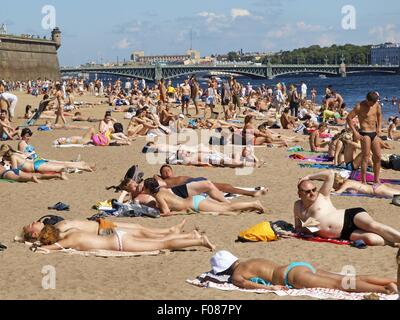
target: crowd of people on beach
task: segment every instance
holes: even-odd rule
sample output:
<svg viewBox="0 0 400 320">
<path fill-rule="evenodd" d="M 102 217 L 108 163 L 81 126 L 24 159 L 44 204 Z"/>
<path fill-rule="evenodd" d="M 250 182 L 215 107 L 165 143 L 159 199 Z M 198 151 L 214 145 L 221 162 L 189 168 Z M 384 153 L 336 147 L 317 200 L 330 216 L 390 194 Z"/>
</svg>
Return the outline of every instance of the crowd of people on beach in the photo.
<svg viewBox="0 0 400 320">
<path fill-rule="evenodd" d="M 95 165 L 80 161 L 59 161 L 40 158 L 30 140 L 33 135 L 30 127 L 40 120 L 46 121 L 41 131 L 76 129 L 84 131 L 81 136 L 61 137 L 53 142 L 54 147 L 89 146 L 103 147 L 114 146 L 131 146 L 133 142 L 144 136 L 152 140 L 143 145 L 143 156 L 160 155 L 165 161 L 156 175 L 146 178 L 138 166 L 132 166 L 119 185 L 113 187 L 121 196 L 112 204 L 132 211 L 139 210 L 155 212 L 158 217 L 192 214 L 201 214 L 234 216 L 246 212 L 262 214 L 267 211 L 260 201 L 231 201 L 228 196 L 237 195 L 258 198 L 268 194 L 267 186 L 247 190 L 203 177 L 176 176 L 173 169 L 176 165 L 257 169 L 265 165 L 266 161 L 256 156 L 255 148 L 285 148 L 300 153 L 305 150 L 295 144 L 308 141 L 311 152 L 323 159 L 321 167 L 327 165 L 330 169 L 300 178 L 297 188 L 299 199 L 294 205 L 293 229 L 284 233 L 282 237 L 316 236 L 326 239 L 338 239 L 348 241 L 358 246 L 400 246 L 400 231 L 374 220 L 364 208 L 337 209 L 331 201 L 331 196 L 349 193 L 392 199 L 393 205 L 400 206 L 400 188 L 381 179 L 382 149 L 393 150 L 393 143 L 399 140 L 400 119 L 394 116 L 389 119 L 388 127 L 384 132 L 380 93 L 372 91 L 352 110 L 348 110 L 343 96 L 331 86 L 327 87 L 322 103 L 318 105 L 318 91 L 314 88 L 309 92 L 306 83 L 287 85 L 281 81 L 273 87 L 263 86 L 254 89 L 251 84 L 243 85 L 232 76 L 220 83 L 212 76 L 204 89 L 194 75 L 176 87 L 162 79 L 152 87 L 139 80 L 123 82 L 118 80 L 105 86 L 101 80 L 86 82 L 82 79 L 71 79 L 63 82 L 37 81 L 0 83 L 0 140 L 4 142 L 0 147 L 0 179 L 18 182 L 36 182 L 52 179 L 67 180 L 67 174 L 79 171 L 95 172 Z M 102 250 L 137 252 L 166 249 L 175 250 L 195 246 L 216 250 L 215 245 L 204 235 L 195 230 L 189 233 L 183 233 L 185 222 L 167 229 L 152 229 L 136 224 L 116 223 L 100 218 L 90 221 L 71 221 L 57 218 L 33 222 L 23 228 L 23 240 L 32 243 L 32 251 L 47 251 L 73 249 L 80 251 Z M 356 288 L 342 288 L 342 277 L 322 270 L 317 270 L 308 262 L 296 262 L 284 267 L 263 259 L 241 261 L 228 251 L 220 251 L 210 260 L 215 274 L 231 274 L 233 284 L 244 289 L 287 288 L 328 288 L 359 292 L 398 293 L 396 280 L 374 277 L 357 277 Z M 37 109 L 27 106 L 24 119 L 27 125 L 17 126 L 15 116 L 18 100 L 15 91 L 43 97 Z M 84 108 L 94 108 L 93 104 L 76 102 L 75 96 L 97 96 L 110 108 L 101 119 L 81 116 Z M 170 138 L 185 133 L 197 133 L 207 131 L 206 144 L 185 144 Z M 399 166 L 400 158 L 394 156 L 388 161 L 392 167 Z M 126 127 L 114 117 L 119 113 L 123 114 Z M 14 149 L 9 142 L 19 140 L 18 148 Z M 313 232 L 304 226 L 308 223 L 317 229 Z M 229 147 L 230 153 L 220 152 L 223 147 Z M 322 187 L 318 188 L 313 181 L 322 181 Z M 81 126 L 81 122 L 89 122 L 90 126 Z M 297 154 L 294 158 L 305 160 Z"/>
</svg>

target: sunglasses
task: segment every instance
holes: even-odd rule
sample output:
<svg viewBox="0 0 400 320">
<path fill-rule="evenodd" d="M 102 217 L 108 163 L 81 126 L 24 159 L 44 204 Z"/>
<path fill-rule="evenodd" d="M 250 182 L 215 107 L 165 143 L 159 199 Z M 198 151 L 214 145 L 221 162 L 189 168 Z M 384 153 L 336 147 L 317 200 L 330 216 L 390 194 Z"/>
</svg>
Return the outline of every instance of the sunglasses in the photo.
<svg viewBox="0 0 400 320">
<path fill-rule="evenodd" d="M 300 190 L 303 192 L 309 195 L 309 194 L 314 193 L 318 190 L 317 189 L 315 186 L 315 188 L 308 190 Z"/>
</svg>

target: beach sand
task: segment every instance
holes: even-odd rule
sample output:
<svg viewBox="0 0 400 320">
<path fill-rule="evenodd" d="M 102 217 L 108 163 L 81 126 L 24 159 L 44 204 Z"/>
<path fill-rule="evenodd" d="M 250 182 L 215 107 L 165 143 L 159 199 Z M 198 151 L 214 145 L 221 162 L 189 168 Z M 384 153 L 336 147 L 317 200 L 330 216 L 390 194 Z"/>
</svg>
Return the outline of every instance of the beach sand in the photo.
<svg viewBox="0 0 400 320">
<path fill-rule="evenodd" d="M 117 184 L 130 166 L 137 163 L 148 177 L 157 173 L 160 166 L 150 166 L 141 152 L 145 139 L 139 139 L 128 147 L 57 149 L 52 147 L 52 141 L 59 137 L 77 135 L 83 132 L 78 130 L 45 132 L 38 132 L 33 127 L 34 135 L 31 141 L 40 156 L 48 159 L 73 160 L 80 154 L 84 161 L 97 163 L 97 172 L 69 175 L 69 181 L 46 181 L 41 184 L 0 183 L 0 195 L 2 202 L 0 212 L 0 242 L 8 246 L 7 250 L 0 253 L 0 299 L 144 299 L 159 300 L 224 299 L 231 300 L 238 299 L 261 300 L 284 299 L 273 294 L 261 295 L 249 293 L 229 292 L 197 288 L 186 283 L 185 279 L 192 279 L 210 269 L 209 261 L 213 254 L 203 248 L 173 252 L 167 255 L 126 258 L 105 258 L 73 256 L 59 253 L 48 255 L 31 253 L 26 245 L 13 243 L 14 236 L 20 233 L 22 226 L 50 213 L 46 208 L 60 201 L 71 205 L 71 211 L 60 214 L 69 219 L 85 219 L 96 213 L 91 207 L 97 202 L 118 197 L 111 191 L 107 191 L 104 187 Z M 249 176 L 237 176 L 233 169 L 174 167 L 175 173 L 181 175 L 204 176 L 215 182 L 225 182 L 242 187 L 269 186 L 270 192 L 260 199 L 267 210 L 267 215 L 245 214 L 234 217 L 222 217 L 195 215 L 188 216 L 185 231 L 190 231 L 196 227 L 205 232 L 218 249 L 225 249 L 244 259 L 260 257 L 272 260 L 280 264 L 287 264 L 294 261 L 308 261 L 316 267 L 334 272 L 341 272 L 344 266 L 353 265 L 358 274 L 369 274 L 396 278 L 397 268 L 395 257 L 397 250 L 389 247 L 377 247 L 364 250 L 330 244 L 311 243 L 299 240 L 282 240 L 270 243 L 235 243 L 239 232 L 263 221 L 285 220 L 293 223 L 293 205 L 297 198 L 296 184 L 299 178 L 316 171 L 311 169 L 300 169 L 295 161 L 289 159 L 286 149 L 257 148 L 256 154 L 267 159 L 267 164 Z M 400 230 L 399 208 L 390 204 L 390 200 L 335 197 L 332 202 L 340 208 L 364 207 L 377 220 Z M 120 221 L 142 224 L 151 227 L 167 227 L 180 223 L 185 216 L 157 219 L 125 218 Z M 49 265 L 56 267 L 56 290 L 46 290 L 42 288 L 42 268 Z M 38 105 L 38 98 L 19 93 L 17 116 L 23 116 L 25 104 Z M 104 105 L 82 110 L 83 115 L 90 115 L 102 118 L 109 106 Z M 381 177 L 400 179 L 400 172 L 384 171 Z M 99 97 L 83 97 L 76 100 L 100 101 Z M 390 153 L 400 153 L 400 143 L 395 143 L 396 149 Z M 115 118 L 122 120 L 124 114 L 114 114 Z M 124 119 L 123 124 L 127 126 L 128 122 Z M 244 196 L 239 200 L 248 200 Z M 17 120 L 20 125 L 24 120 Z"/>
</svg>

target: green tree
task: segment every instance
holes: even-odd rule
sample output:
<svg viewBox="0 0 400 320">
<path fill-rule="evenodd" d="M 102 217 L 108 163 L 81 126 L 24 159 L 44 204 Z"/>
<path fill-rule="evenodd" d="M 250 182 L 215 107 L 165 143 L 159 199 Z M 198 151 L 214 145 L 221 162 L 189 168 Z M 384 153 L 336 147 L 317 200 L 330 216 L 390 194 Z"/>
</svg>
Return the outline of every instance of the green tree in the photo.
<svg viewBox="0 0 400 320">
<path fill-rule="evenodd" d="M 228 61 L 239 61 L 240 59 L 240 57 L 238 53 L 236 52 L 229 52 L 228 55 Z"/>
</svg>

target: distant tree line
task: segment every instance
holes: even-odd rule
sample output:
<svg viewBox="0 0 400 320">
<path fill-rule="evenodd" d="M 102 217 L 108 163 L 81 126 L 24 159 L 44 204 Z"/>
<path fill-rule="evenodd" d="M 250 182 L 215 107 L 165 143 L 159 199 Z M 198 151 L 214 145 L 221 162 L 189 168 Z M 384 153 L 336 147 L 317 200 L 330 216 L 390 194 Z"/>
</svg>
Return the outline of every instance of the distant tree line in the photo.
<svg viewBox="0 0 400 320">
<path fill-rule="evenodd" d="M 321 48 L 318 44 L 307 48 L 302 48 L 291 51 L 282 51 L 271 56 L 264 57 L 262 63 L 266 65 L 269 58 L 272 64 L 341 64 L 341 58 L 344 57 L 346 64 L 370 64 L 371 58 L 371 45 L 363 46 L 359 46 L 348 44 L 341 46 L 333 45 L 330 47 Z"/>
</svg>

